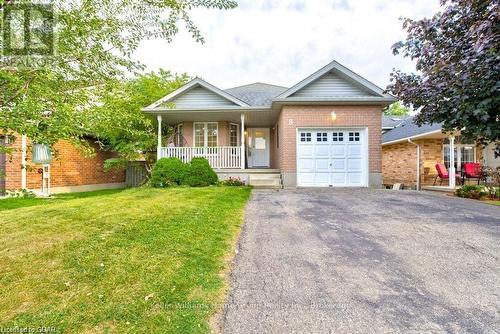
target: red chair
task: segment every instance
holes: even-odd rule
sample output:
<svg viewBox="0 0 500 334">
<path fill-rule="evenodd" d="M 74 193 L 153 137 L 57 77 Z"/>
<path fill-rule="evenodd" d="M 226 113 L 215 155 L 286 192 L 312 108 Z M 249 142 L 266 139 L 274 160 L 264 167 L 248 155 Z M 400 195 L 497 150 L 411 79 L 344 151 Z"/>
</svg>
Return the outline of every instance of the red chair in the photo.
<svg viewBox="0 0 500 334">
<path fill-rule="evenodd" d="M 433 186 L 434 184 L 435 186 L 438 176 L 440 179 L 440 184 L 441 186 L 444 180 L 449 180 L 449 173 L 445 165 L 443 164 L 436 164 L 435 167 L 437 171 L 438 174 L 434 180 Z M 457 178 L 459 182 L 460 180 L 460 173 L 456 173 L 455 176 L 456 180 Z"/>
<path fill-rule="evenodd" d="M 483 175 L 482 175 L 480 163 L 465 163 L 463 164 L 462 173 L 462 185 L 466 184 L 465 183 L 465 179 L 476 179 L 478 180 L 478 184 L 480 184 L 480 182 L 483 178 Z"/>
</svg>

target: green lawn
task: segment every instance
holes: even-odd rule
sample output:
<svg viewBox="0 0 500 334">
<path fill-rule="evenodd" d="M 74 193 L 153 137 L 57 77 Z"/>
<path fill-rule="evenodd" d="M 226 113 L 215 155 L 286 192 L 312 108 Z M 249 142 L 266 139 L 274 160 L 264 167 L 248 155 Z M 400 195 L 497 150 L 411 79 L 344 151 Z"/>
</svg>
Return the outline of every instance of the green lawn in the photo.
<svg viewBox="0 0 500 334">
<path fill-rule="evenodd" d="M 244 206 L 249 197 L 250 189 L 241 187 L 211 187 L 205 188 L 137 189 L 59 196 L 51 200 L 26 200 L 29 206 L 15 208 L 15 200 L 10 201 L 10 208 L 1 202 L 0 225 L 0 327 L 54 327 L 58 333 L 206 333 L 210 331 L 208 321 L 224 298 L 226 286 L 223 274 L 228 266 L 227 262 L 243 219 Z"/>
</svg>

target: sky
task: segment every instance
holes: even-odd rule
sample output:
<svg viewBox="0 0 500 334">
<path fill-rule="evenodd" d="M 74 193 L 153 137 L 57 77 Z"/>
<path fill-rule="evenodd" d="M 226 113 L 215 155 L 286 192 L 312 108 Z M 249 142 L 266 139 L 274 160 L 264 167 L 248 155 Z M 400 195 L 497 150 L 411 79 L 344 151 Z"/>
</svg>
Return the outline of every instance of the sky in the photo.
<svg viewBox="0 0 500 334">
<path fill-rule="evenodd" d="M 197 76 L 220 88 L 224 89 L 255 82 L 263 82 L 290 87 L 334 59 L 384 89 L 388 84 L 393 67 L 408 72 L 415 71 L 414 64 L 409 60 L 392 54 L 391 45 L 405 37 L 400 17 L 419 19 L 431 16 L 440 9 L 438 0 L 238 0 L 239 7 L 226 11 L 199 9 L 191 12 L 191 17 L 201 31 L 205 40 L 204 44 L 197 43 L 183 27 L 170 44 L 162 40 L 150 40 L 142 43 L 134 56 L 151 71 L 162 68 L 178 73 L 186 73 L 191 76 Z"/>
</svg>

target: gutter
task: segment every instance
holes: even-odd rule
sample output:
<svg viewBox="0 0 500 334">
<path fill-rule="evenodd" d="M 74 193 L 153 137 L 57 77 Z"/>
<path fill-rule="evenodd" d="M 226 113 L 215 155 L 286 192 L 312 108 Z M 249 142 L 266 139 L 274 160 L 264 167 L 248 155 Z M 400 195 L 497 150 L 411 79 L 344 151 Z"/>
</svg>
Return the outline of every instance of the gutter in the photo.
<svg viewBox="0 0 500 334">
<path fill-rule="evenodd" d="M 408 138 L 407 141 L 412 144 L 416 146 L 416 151 L 417 155 L 416 162 L 416 190 L 419 191 L 420 189 L 420 145 L 412 141 L 411 138 Z"/>
<path fill-rule="evenodd" d="M 443 133 L 441 129 L 436 130 L 432 131 L 431 131 L 417 135 L 402 138 L 382 143 L 382 146 L 398 143 L 403 142 L 407 142 L 407 141 L 412 139 L 424 137 L 429 135 L 439 133 Z"/>
</svg>

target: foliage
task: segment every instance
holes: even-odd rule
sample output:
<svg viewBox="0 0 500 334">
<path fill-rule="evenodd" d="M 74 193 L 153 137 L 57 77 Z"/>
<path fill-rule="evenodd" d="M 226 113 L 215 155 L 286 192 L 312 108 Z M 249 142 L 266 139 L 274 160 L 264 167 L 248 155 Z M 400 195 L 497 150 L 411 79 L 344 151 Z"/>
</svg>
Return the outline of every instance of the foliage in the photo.
<svg viewBox="0 0 500 334">
<path fill-rule="evenodd" d="M 404 19 L 403 27 L 408 35 L 406 39 L 393 45 L 393 54 L 401 54 L 416 61 L 416 67 L 419 73 L 406 74 L 396 69 L 391 75 L 391 83 L 387 89 L 405 103 L 421 111 L 416 117 L 416 124 L 443 122 L 443 129 L 447 131 L 461 129 L 462 135 L 470 139 L 477 139 L 482 143 L 500 141 L 500 131 L 499 113 L 500 107 L 500 62 L 499 56 L 500 36 L 500 10 L 498 1 L 474 0 L 440 0 L 444 10 L 436 14 L 431 18 L 419 20 Z M 500 154 L 500 146 L 497 145 L 496 154 Z"/>
<path fill-rule="evenodd" d="M 192 159 L 191 163 L 189 164 L 183 184 L 188 185 L 192 187 L 203 187 L 211 185 L 216 184 L 218 180 L 217 174 L 213 170 L 210 165 L 207 159 L 198 157 Z"/>
<path fill-rule="evenodd" d="M 178 30 L 179 21 L 183 23 L 196 41 L 203 42 L 203 38 L 196 26 L 189 16 L 191 10 L 198 8 L 231 9 L 238 4 L 232 0 L 147 1 L 139 0 L 103 0 L 97 1 L 75 0 L 73 1 L 53 1 L 54 9 L 54 27 L 57 38 L 54 53 L 49 56 L 25 56 L 19 57 L 2 55 L 0 59 L 0 128 L 5 133 L 14 133 L 25 134 L 35 142 L 53 145 L 58 139 L 66 139 L 76 143 L 80 142 L 85 135 L 92 134 L 95 127 L 105 116 L 119 121 L 120 114 L 113 115 L 113 111 L 109 109 L 101 109 L 112 114 L 107 115 L 92 110 L 96 96 L 102 95 L 113 83 L 131 73 L 142 71 L 145 67 L 131 57 L 142 40 L 157 38 L 170 42 Z M 3 49 L 4 42 L 0 37 L 0 49 Z M 13 2 L 8 1 L 3 6 L 10 6 Z M 0 25 L 5 24 L 0 19 Z"/>
<path fill-rule="evenodd" d="M 181 161 L 180 159 L 176 158 L 162 158 L 156 162 L 152 170 L 150 184 L 152 187 L 159 188 L 168 187 L 174 185 L 180 185 L 183 181 L 186 175 L 187 170 L 188 166 Z"/>
<path fill-rule="evenodd" d="M 475 199 L 479 199 L 487 195 L 488 193 L 485 188 L 484 186 L 478 185 L 465 185 L 460 188 L 456 190 L 456 195 L 459 197 Z"/>
<path fill-rule="evenodd" d="M 19 190 L 6 190 L 6 197 L 21 198 L 35 198 L 37 197 L 35 193 L 26 189 L 23 189 Z"/>
<path fill-rule="evenodd" d="M 141 109 L 173 91 L 186 83 L 189 78 L 185 75 L 174 75 L 167 71 L 161 69 L 157 72 L 147 73 L 125 81 L 114 80 L 109 82 L 99 98 L 100 104 L 92 109 L 94 113 L 101 115 L 98 123 L 93 130 L 103 146 L 118 153 L 118 158 L 108 159 L 105 163 L 106 169 L 117 167 L 124 168 L 128 161 L 133 161 L 143 157 L 146 161 L 146 169 L 150 171 L 152 165 L 156 159 L 157 129 L 154 118 L 146 115 Z M 164 124 L 162 134 L 166 137 L 171 133 L 171 129 Z"/>
<path fill-rule="evenodd" d="M 220 185 L 227 186 L 245 186 L 245 182 L 240 179 L 241 178 L 235 177 L 228 177 L 230 178 L 220 181 Z"/>
<path fill-rule="evenodd" d="M 399 101 L 394 103 L 387 107 L 384 111 L 384 115 L 391 116 L 389 115 L 400 116 L 406 116 L 410 114 L 410 109 L 404 106 L 403 106 Z"/>
<path fill-rule="evenodd" d="M 56 327 L 57 333 L 210 333 L 209 320 L 216 310 L 217 305 L 222 305 L 227 288 L 223 273 L 230 267 L 227 260 L 243 220 L 243 211 L 250 194 L 250 189 L 237 187 L 183 188 L 166 189 L 139 188 L 82 198 L 45 200 L 44 205 L 0 211 L 0 253 L 9 255 L 0 257 L 1 276 L 0 303 L 1 324 L 5 328 L 20 328 L 37 324 Z"/>
</svg>

